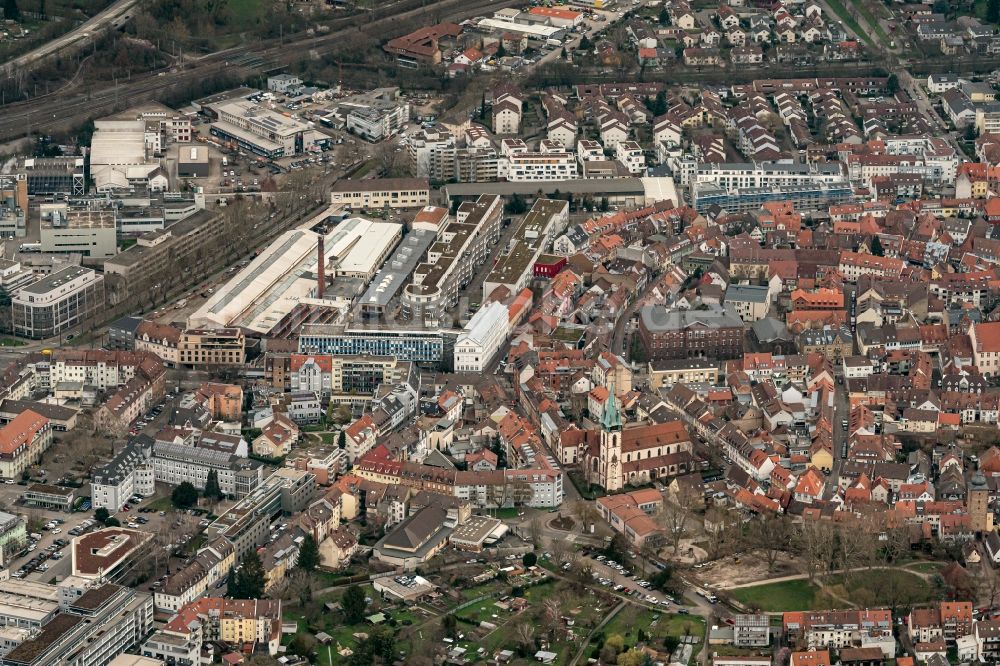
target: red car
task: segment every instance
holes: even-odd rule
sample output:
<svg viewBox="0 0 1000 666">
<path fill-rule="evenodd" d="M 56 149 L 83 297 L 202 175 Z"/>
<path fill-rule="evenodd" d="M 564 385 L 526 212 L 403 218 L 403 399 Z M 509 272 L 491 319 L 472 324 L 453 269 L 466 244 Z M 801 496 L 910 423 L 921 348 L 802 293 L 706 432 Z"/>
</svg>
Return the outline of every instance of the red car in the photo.
<svg viewBox="0 0 1000 666">
<path fill-rule="evenodd" d="M 129 512 L 128 511 L 130 510 L 130 506 L 127 504 L 123 506 L 123 511 Z"/>
</svg>

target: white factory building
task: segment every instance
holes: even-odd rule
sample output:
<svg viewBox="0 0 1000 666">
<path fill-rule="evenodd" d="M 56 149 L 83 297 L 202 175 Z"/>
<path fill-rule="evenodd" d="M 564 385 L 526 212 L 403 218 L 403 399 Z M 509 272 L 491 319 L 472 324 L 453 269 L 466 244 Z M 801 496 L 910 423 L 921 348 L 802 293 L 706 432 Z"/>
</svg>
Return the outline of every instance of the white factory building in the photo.
<svg viewBox="0 0 1000 666">
<path fill-rule="evenodd" d="M 510 329 L 508 307 L 496 300 L 482 307 L 469 321 L 458 336 L 454 348 L 454 372 L 483 372 L 506 342 Z"/>
<path fill-rule="evenodd" d="M 159 161 L 150 155 L 159 145 L 159 141 L 147 136 L 147 122 L 141 119 L 135 120 L 107 120 L 95 121 L 95 130 L 90 147 L 90 174 L 97 192 L 102 192 L 149 188 L 154 191 L 166 190 L 169 183 L 165 172 L 160 166 Z"/>
<path fill-rule="evenodd" d="M 193 328 L 239 327 L 266 334 L 299 304 L 318 297 L 318 258 L 320 235 L 305 227 L 283 233 L 189 317 L 188 325 Z M 367 285 L 400 240 L 402 228 L 399 224 L 350 217 L 339 223 L 323 237 L 326 282 L 351 279 Z M 342 300 L 346 307 L 350 301 L 350 296 L 338 296 L 333 289 L 324 291 L 324 300 Z"/>
</svg>

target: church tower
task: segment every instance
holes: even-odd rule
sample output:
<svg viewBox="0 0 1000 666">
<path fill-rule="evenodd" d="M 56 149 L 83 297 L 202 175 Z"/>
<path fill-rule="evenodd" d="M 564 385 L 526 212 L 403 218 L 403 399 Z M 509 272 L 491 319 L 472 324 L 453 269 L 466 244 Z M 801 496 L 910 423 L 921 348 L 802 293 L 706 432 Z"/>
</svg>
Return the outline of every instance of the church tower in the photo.
<svg viewBox="0 0 1000 666">
<path fill-rule="evenodd" d="M 609 396 L 603 413 L 600 449 L 600 484 L 606 491 L 611 492 L 619 490 L 623 487 L 622 472 L 622 420 L 615 392 L 614 382 L 609 385 Z"/>
</svg>

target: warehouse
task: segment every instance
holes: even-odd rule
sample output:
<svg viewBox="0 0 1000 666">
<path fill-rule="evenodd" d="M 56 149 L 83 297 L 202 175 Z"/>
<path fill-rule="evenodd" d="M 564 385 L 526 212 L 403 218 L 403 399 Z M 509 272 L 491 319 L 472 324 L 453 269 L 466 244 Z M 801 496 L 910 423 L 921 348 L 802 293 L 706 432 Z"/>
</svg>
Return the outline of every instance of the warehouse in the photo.
<svg viewBox="0 0 1000 666">
<path fill-rule="evenodd" d="M 266 334 L 300 303 L 318 297 L 318 270 L 317 261 L 320 235 L 307 229 L 286 231 L 220 289 L 189 318 L 189 326 L 199 328 L 235 326 Z M 340 223 L 324 237 L 324 254 L 327 280 L 324 288 L 323 299 L 346 305 L 361 291 L 393 249 L 401 236 L 401 226 L 393 223 L 376 222 L 360 218 L 350 218 Z M 328 284 L 330 277 L 335 277 L 333 285 Z"/>
<path fill-rule="evenodd" d="M 213 109 L 219 118 L 218 122 L 212 124 L 210 130 L 211 134 L 252 153 L 269 158 L 301 154 L 325 136 L 310 128 L 307 124 L 258 105 L 247 100 L 236 100 L 217 104 Z"/>
<path fill-rule="evenodd" d="M 181 178 L 207 177 L 209 174 L 209 159 L 207 146 L 182 146 L 179 150 L 177 165 L 177 175 Z"/>
</svg>

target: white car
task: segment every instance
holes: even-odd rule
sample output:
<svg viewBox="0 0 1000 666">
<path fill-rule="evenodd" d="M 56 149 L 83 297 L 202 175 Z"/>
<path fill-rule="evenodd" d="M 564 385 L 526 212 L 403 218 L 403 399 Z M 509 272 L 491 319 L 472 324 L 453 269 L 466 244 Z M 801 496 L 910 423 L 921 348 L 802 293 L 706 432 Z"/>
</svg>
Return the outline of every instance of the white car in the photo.
<svg viewBox="0 0 1000 666">
<path fill-rule="evenodd" d="M 62 532 L 61 528 L 56 528 L 52 530 L 53 535 L 54 534 L 59 534 Z"/>
</svg>

